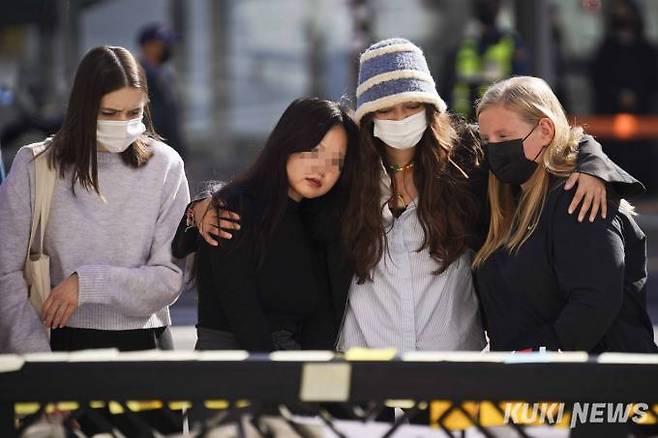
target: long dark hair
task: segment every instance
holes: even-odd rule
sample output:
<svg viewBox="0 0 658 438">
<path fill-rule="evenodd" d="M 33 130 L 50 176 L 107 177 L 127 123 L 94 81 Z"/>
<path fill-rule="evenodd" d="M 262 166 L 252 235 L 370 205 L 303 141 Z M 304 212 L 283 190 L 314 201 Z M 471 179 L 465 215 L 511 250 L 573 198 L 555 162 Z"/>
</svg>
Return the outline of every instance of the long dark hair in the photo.
<svg viewBox="0 0 658 438">
<path fill-rule="evenodd" d="M 284 216 L 288 203 L 289 184 L 287 173 L 287 161 L 291 154 L 313 150 L 330 129 L 336 126 L 342 126 L 346 131 L 348 143 L 340 177 L 329 192 L 317 200 L 304 200 L 303 202 L 323 201 L 322 215 L 323 223 L 339 224 L 343 217 L 343 211 L 356 167 L 355 155 L 358 144 L 358 127 L 344 109 L 338 103 L 318 98 L 301 98 L 292 102 L 287 108 L 266 141 L 265 145 L 253 164 L 249 168 L 213 194 L 212 204 L 215 209 L 227 208 L 241 213 L 241 221 L 252 224 L 254 233 L 251 237 L 255 239 L 261 263 L 266 249 L 266 244 L 274 229 Z M 241 201 L 245 196 L 249 196 L 252 206 L 251 210 L 246 210 Z"/>
<path fill-rule="evenodd" d="M 440 265 L 435 274 L 441 273 L 467 249 L 467 241 L 472 235 L 472 229 L 478 206 L 467 188 L 467 178 L 463 174 L 456 155 L 459 134 L 455 129 L 447 112 L 440 113 L 432 106 L 426 105 L 429 124 L 415 150 L 414 181 L 419 194 L 418 218 L 424 234 L 424 240 L 418 251 L 428 248 L 431 256 Z M 385 144 L 373 135 L 373 114 L 369 113 L 361 120 L 359 160 L 362 164 L 353 186 L 345 216 L 351 220 L 343 222 L 343 235 L 359 284 L 372 279 L 372 272 L 387 250 L 386 230 L 381 211 L 388 206 L 388 199 L 383 204 L 381 186 L 382 170 L 380 162 L 385 161 Z"/>
<path fill-rule="evenodd" d="M 105 94 L 127 87 L 138 89 L 148 100 L 148 89 L 145 75 L 141 67 L 129 51 L 122 47 L 102 46 L 90 50 L 81 60 L 76 73 L 65 118 L 62 126 L 49 143 L 48 149 L 52 151 L 49 164 L 59 170 L 60 177 L 64 177 L 66 169 L 73 168 L 71 185 L 73 191 L 77 181 L 85 189 L 95 191 L 100 194 L 98 182 L 97 149 L 97 122 L 101 99 Z M 144 113 L 145 134 L 120 154 L 125 163 L 135 168 L 143 166 L 152 155 L 148 137 L 159 138 L 154 132 L 148 108 L 145 104 Z"/>
</svg>

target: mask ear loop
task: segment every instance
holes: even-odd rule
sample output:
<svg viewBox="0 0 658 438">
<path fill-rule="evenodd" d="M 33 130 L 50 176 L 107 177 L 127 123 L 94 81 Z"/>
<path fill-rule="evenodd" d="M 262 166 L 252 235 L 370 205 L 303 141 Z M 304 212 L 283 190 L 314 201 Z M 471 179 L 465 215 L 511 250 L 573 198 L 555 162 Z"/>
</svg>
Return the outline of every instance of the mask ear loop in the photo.
<svg viewBox="0 0 658 438">
<path fill-rule="evenodd" d="M 531 130 L 522 140 L 522 142 L 526 140 L 534 131 L 538 126 L 539 125 L 539 121 L 538 121 Z"/>
<path fill-rule="evenodd" d="M 544 147 L 543 145 L 537 154 L 532 161 L 534 162 L 539 156 L 548 145 L 545 145 Z"/>
<path fill-rule="evenodd" d="M 522 143 L 531 135 L 538 126 L 539 124 L 539 120 L 536 124 L 528 134 L 522 139 Z M 533 159 L 532 161 L 534 162 L 548 145 L 545 145 L 541 147 L 541 148 Z"/>
</svg>

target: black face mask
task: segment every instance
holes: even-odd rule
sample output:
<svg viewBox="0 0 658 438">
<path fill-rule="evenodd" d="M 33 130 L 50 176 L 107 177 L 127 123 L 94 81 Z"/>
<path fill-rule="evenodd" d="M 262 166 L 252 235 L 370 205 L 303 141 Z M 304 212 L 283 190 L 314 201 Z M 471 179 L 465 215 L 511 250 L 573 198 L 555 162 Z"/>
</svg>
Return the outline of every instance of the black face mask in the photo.
<svg viewBox="0 0 658 438">
<path fill-rule="evenodd" d="M 487 143 L 485 150 L 487 162 L 491 170 L 494 174 L 501 182 L 519 186 L 524 183 L 530 178 L 537 168 L 537 163 L 534 161 L 539 155 L 545 147 L 544 145 L 532 161 L 525 157 L 523 149 L 523 143 L 535 129 L 539 125 L 535 125 L 531 131 L 523 138 L 515 139 L 494 143 Z"/>
</svg>

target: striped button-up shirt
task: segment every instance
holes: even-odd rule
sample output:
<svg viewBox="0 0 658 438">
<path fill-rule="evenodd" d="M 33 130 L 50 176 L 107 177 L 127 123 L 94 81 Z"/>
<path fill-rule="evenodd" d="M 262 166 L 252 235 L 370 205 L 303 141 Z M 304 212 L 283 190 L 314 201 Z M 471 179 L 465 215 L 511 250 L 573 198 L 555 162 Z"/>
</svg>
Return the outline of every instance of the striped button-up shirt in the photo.
<svg viewBox="0 0 658 438">
<path fill-rule="evenodd" d="M 396 220 L 388 208 L 383 208 L 389 249 L 378 263 L 373 273 L 373 280 L 358 285 L 355 277 L 351 283 L 345 317 L 337 347 L 340 352 L 353 347 L 385 348 L 394 347 L 400 352 L 418 351 L 481 350 L 486 344 L 478 310 L 478 303 L 473 284 L 471 269 L 472 252 L 468 251 L 456 260 L 439 276 L 433 274 L 439 264 L 431 258 L 428 249 L 417 251 L 421 247 L 424 236 L 418 217 L 416 199 Z M 390 197 L 390 179 L 383 178 L 384 201 Z"/>
</svg>

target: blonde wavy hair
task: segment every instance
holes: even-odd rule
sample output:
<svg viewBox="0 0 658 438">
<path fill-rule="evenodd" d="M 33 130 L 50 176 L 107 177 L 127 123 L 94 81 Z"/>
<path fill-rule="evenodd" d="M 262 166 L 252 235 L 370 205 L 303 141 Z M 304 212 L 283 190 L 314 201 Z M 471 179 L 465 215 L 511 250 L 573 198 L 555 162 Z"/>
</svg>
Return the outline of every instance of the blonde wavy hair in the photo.
<svg viewBox="0 0 658 438">
<path fill-rule="evenodd" d="M 493 85 L 485 92 L 478 104 L 477 111 L 478 116 L 486 109 L 495 105 L 500 105 L 517 114 L 532 126 L 537 125 L 541 119 L 546 118 L 552 121 L 555 130 L 553 139 L 545 149 L 536 170 L 524 186 L 519 201 L 515 202 L 511 185 L 500 182 L 490 171 L 488 181 L 488 195 L 491 213 L 489 230 L 485 243 L 475 256 L 473 267 L 476 268 L 498 249 L 503 246 L 511 252 L 516 252 L 520 247 L 532 234 L 539 220 L 550 186 L 550 174 L 565 178 L 575 170 L 578 145 L 584 133 L 581 126 L 570 126 L 563 108 L 551 88 L 544 80 L 534 77 L 522 76 L 504 80 Z"/>
</svg>

